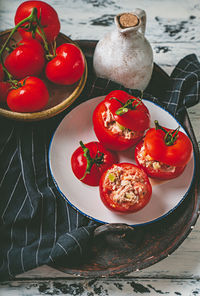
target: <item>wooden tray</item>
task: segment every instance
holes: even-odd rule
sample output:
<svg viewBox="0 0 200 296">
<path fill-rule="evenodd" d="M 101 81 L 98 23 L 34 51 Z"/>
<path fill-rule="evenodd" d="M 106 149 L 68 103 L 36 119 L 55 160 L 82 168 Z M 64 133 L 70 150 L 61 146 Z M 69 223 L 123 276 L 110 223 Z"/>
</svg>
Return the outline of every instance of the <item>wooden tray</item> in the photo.
<svg viewBox="0 0 200 296">
<path fill-rule="evenodd" d="M 163 259 L 176 250 L 189 234 L 197 220 L 199 214 L 200 204 L 200 155 L 197 142 L 186 110 L 183 108 L 178 119 L 182 124 L 189 134 L 193 142 L 195 155 L 195 175 L 191 189 L 182 203 L 170 214 L 164 218 L 156 222 L 140 227 L 133 228 L 123 224 L 107 224 L 97 227 L 94 233 L 94 237 L 91 242 L 88 252 L 81 261 L 65 264 L 61 262 L 58 266 L 53 265 L 53 267 L 66 273 L 86 277 L 101 277 L 119 275 L 146 268 Z M 166 73 L 155 64 L 152 78 L 146 91 L 157 97 L 161 98 L 164 91 L 167 86 L 168 77 Z M 85 41 L 83 40 L 78 42 L 86 56 L 92 56 L 97 41 Z M 161 86 L 159 89 L 155 85 Z"/>
</svg>

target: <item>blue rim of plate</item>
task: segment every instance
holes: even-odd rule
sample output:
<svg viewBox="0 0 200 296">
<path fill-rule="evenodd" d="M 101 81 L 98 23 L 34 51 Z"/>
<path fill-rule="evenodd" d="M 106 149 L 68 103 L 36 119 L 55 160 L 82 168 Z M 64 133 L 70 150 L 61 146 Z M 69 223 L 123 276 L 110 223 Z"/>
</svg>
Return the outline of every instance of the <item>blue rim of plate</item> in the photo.
<svg viewBox="0 0 200 296">
<path fill-rule="evenodd" d="M 50 141 L 48 152 L 48 161 L 50 173 L 54 183 L 58 191 L 61 195 L 67 202 L 70 206 L 84 216 L 93 221 L 103 224 L 108 224 L 111 222 L 108 222 L 102 221 L 87 214 L 82 211 L 71 203 L 70 201 L 61 190 L 54 177 L 51 167 L 50 158 L 50 154 L 52 142 L 55 134 L 60 125 L 65 118 L 70 112 L 74 110 L 81 105 L 89 101 L 98 98 L 96 97 L 94 98 L 93 98 L 83 102 L 76 106 L 68 112 L 64 118 L 59 123 L 54 132 Z M 196 167 L 196 157 L 195 152 L 193 146 L 193 153 L 194 165 L 192 179 L 189 187 L 181 199 L 177 204 L 177 205 L 170 210 L 165 214 L 153 220 L 147 222 L 136 224 L 126 224 L 133 227 L 140 227 L 151 224 L 163 219 L 169 215 L 173 212 L 180 206 L 187 196 L 190 191 L 193 184 L 195 175 Z M 143 100 L 151 103 L 160 108 L 169 114 L 177 123 L 184 131 L 189 138 L 190 138 L 189 134 L 188 133 L 179 121 L 166 109 L 162 106 L 150 100 L 144 99 Z"/>
</svg>

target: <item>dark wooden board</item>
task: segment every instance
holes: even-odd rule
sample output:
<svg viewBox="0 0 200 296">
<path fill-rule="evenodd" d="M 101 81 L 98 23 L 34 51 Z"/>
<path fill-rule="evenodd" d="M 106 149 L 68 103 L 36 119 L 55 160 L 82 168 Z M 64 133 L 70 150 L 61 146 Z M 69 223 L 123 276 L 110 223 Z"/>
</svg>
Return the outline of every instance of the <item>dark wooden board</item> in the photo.
<svg viewBox="0 0 200 296">
<path fill-rule="evenodd" d="M 197 142 L 188 116 L 187 110 L 183 109 L 178 119 L 187 131 L 191 138 L 193 143 L 195 156 L 195 176 L 190 191 L 182 203 L 171 214 L 160 220 L 141 227 L 132 228 L 126 225 L 106 224 L 97 228 L 91 241 L 90 247 L 85 257 L 72 263 L 68 262 L 67 264 L 60 262 L 59 266 L 53 267 L 72 275 L 77 275 L 85 277 L 102 277 L 126 274 L 138 270 L 148 267 L 165 258 L 178 248 L 188 235 L 196 222 L 199 215 L 200 201 L 200 155 Z M 146 91 L 159 98 L 162 99 L 162 93 L 167 88 L 168 76 L 156 63 L 154 67 L 152 78 Z M 92 57 L 96 43 L 96 41 L 79 40 L 78 43 L 86 55 Z M 162 87 L 156 89 L 156 85 L 161 85 Z"/>
</svg>

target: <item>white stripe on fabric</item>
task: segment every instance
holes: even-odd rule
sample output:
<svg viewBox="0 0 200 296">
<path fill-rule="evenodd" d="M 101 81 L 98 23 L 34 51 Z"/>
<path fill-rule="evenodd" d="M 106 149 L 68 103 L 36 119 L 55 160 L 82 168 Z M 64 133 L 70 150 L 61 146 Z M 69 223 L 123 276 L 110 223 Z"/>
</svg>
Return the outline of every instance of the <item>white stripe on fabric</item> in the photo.
<svg viewBox="0 0 200 296">
<path fill-rule="evenodd" d="M 14 129 L 14 127 L 13 127 L 11 132 L 6 141 L 5 143 L 4 141 L 4 144 L 0 152 L 0 154 L 1 154 L 9 141 L 12 136 Z"/>
<path fill-rule="evenodd" d="M 10 197 L 6 206 L 2 215 L 2 220 L 5 225 L 4 216 L 8 207 L 13 196 L 17 186 L 19 182 L 21 176 L 21 172 L 20 172 L 16 182 L 12 191 Z"/>
<path fill-rule="evenodd" d="M 23 257 L 24 247 L 22 247 L 21 252 L 21 264 L 23 272 L 27 271 L 25 270 Z M 27 227 L 26 225 L 25 232 L 25 248 L 27 245 L 27 238 L 28 236 L 27 231 Z"/>
<path fill-rule="evenodd" d="M 68 253 L 66 249 L 59 243 L 57 241 L 57 245 L 64 251 L 67 256 L 68 254 Z"/>
<path fill-rule="evenodd" d="M 180 93 L 182 91 L 178 90 L 168 90 L 165 92 L 170 93 Z"/>
<path fill-rule="evenodd" d="M 180 95 L 180 91 L 176 90 L 173 90 L 171 97 L 170 96 L 168 103 L 167 104 L 168 108 L 171 104 L 172 106 L 174 95 L 172 95 L 176 92 L 178 92 L 179 93 L 179 97 Z M 174 115 L 176 113 L 178 105 L 178 101 L 180 100 L 176 100 L 176 105 L 175 103 L 176 107 L 174 111 Z M 182 88 L 182 86 L 184 82 L 184 80 L 182 80 L 179 87 Z"/>
<path fill-rule="evenodd" d="M 4 173 L 4 174 L 0 183 L 0 188 L 2 186 L 5 176 L 6 176 L 12 162 L 15 155 L 17 151 L 17 149 L 16 149 L 11 158 L 7 168 L 5 172 Z"/>
<path fill-rule="evenodd" d="M 76 229 L 78 229 L 79 223 L 79 214 L 77 210 L 76 215 L 77 215 L 76 218 Z"/>
<path fill-rule="evenodd" d="M 89 237 L 90 235 L 90 234 L 88 230 L 83 226 L 82 227 L 88 235 Z"/>
<path fill-rule="evenodd" d="M 186 97 L 191 97 L 189 96 L 193 97 L 196 96 L 194 94 L 186 94 Z M 200 94 L 198 92 L 199 86 L 199 85 L 198 83 L 197 92 L 198 94 L 196 95 L 198 97 Z"/>
<path fill-rule="evenodd" d="M 78 241 L 77 240 L 72 234 L 66 233 L 66 235 L 70 236 L 77 244 L 78 245 L 80 250 L 80 254 L 82 254 L 82 248 Z"/>
<path fill-rule="evenodd" d="M 32 209 L 31 218 L 32 219 L 34 213 L 34 209 L 29 193 L 26 183 L 25 179 L 24 168 L 22 156 L 21 145 L 20 137 L 18 141 L 19 150 L 19 154 L 21 166 L 22 175 L 24 184 L 29 200 L 30 204 Z"/>
<path fill-rule="evenodd" d="M 35 185 L 37 190 L 41 197 L 42 202 L 41 209 L 41 217 L 40 230 L 40 234 L 39 238 L 38 245 L 36 252 L 36 261 L 37 267 L 39 264 L 39 257 L 38 259 L 40 244 L 41 244 L 43 228 L 43 209 L 44 205 L 43 204 L 44 200 L 43 202 L 44 197 L 42 192 L 39 189 L 37 182 L 36 173 L 36 169 L 34 157 L 34 148 L 33 133 L 33 129 L 32 131 L 32 146 L 31 144 L 32 152 L 31 150 L 32 157 L 32 161 L 34 177 Z"/>
<path fill-rule="evenodd" d="M 194 70 L 193 72 L 189 71 L 191 72 L 186 71 L 187 68 L 192 64 L 193 64 L 193 61 L 189 62 L 191 63 L 186 64 L 185 68 L 183 69 L 182 69 L 178 67 L 175 68 L 181 72 L 186 73 L 190 75 L 194 73 Z M 184 80 L 186 78 L 185 76 Z"/>
<path fill-rule="evenodd" d="M 196 95 L 198 98 L 199 94 L 199 81 L 198 81 L 197 86 L 197 93 Z M 197 81 L 198 79 L 198 77 L 197 75 Z M 196 74 L 196 73 L 195 72 L 195 74 Z"/>
<path fill-rule="evenodd" d="M 174 77 L 171 79 L 180 81 L 184 79 L 185 78 Z"/>
<path fill-rule="evenodd" d="M 49 257 L 52 262 L 54 262 L 54 261 L 51 256 L 50 254 Z"/>
<path fill-rule="evenodd" d="M 172 102 L 171 101 L 170 106 L 174 105 L 172 106 L 176 106 L 178 105 L 174 102 Z M 168 103 L 166 101 L 162 101 L 166 104 Z M 166 107 L 165 106 L 165 108 L 166 108 Z"/>
<path fill-rule="evenodd" d="M 39 250 L 42 238 L 43 221 L 43 203 L 42 201 L 41 212 L 41 218 L 40 227 L 40 231 L 38 245 L 36 252 L 36 265 L 39 266 L 39 260 L 38 256 L 39 254 Z"/>
<path fill-rule="evenodd" d="M 185 69 L 186 69 L 192 64 L 198 71 L 199 69 L 199 68 L 196 63 L 193 62 L 195 61 L 191 61 L 187 64 L 186 65 Z M 192 71 L 191 73 L 193 73 Z"/>
<path fill-rule="evenodd" d="M 45 144 L 45 160 L 46 172 L 47 182 L 47 186 L 50 190 L 54 198 L 55 204 L 55 214 L 54 225 L 54 229 L 55 233 L 54 234 L 54 238 L 53 247 L 54 247 L 56 242 L 57 236 L 57 196 L 56 198 L 55 194 L 52 189 L 49 183 L 49 178 L 48 167 L 47 152 L 47 148 Z"/>
<path fill-rule="evenodd" d="M 10 236 L 11 240 L 11 246 L 9 250 L 7 252 L 7 257 L 8 269 L 9 275 L 12 277 L 13 276 L 10 269 L 10 264 L 9 255 L 13 247 L 13 229 L 19 215 L 27 199 L 28 195 L 27 193 L 26 195 L 18 212 L 15 217 L 14 222 L 12 223 Z"/>
<path fill-rule="evenodd" d="M 89 93 L 88 97 L 90 97 L 92 95 L 95 85 L 97 78 L 96 78 L 91 87 L 90 93 Z"/>
<path fill-rule="evenodd" d="M 68 204 L 69 203 L 65 202 L 67 212 L 68 222 L 68 229 L 70 233 L 71 231 L 71 227 L 70 216 L 69 211 Z"/>
</svg>

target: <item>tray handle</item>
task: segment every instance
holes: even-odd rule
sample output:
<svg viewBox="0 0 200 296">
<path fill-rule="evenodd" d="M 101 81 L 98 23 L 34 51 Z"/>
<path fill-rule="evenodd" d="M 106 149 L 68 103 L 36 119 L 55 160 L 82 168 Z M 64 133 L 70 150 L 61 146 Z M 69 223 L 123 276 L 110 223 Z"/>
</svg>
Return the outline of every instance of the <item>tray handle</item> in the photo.
<svg viewBox="0 0 200 296">
<path fill-rule="evenodd" d="M 128 234 L 133 233 L 135 229 L 133 227 L 123 223 L 107 223 L 109 224 L 104 224 L 100 226 L 97 227 L 94 232 L 94 237 L 96 237 L 100 235 L 109 233 L 123 235 L 121 236 Z"/>
</svg>

